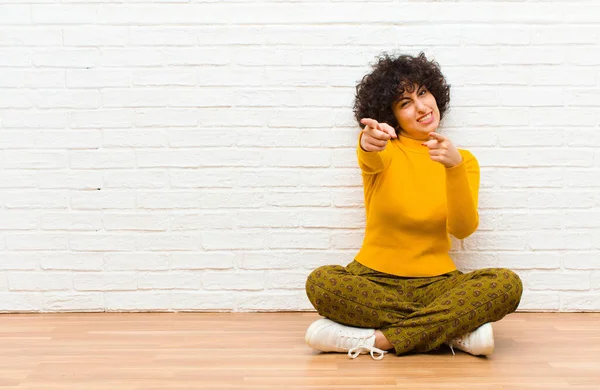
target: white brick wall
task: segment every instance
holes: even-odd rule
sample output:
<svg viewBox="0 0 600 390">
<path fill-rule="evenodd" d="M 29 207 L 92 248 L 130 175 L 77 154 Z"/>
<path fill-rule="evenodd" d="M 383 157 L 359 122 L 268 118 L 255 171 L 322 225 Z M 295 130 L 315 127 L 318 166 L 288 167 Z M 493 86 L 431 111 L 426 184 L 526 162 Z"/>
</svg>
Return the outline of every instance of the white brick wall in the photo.
<svg viewBox="0 0 600 390">
<path fill-rule="evenodd" d="M 0 311 L 209 310 L 310 310 L 303 288 L 305 277 L 317 265 L 350 263 L 362 241 L 364 222 L 361 181 L 354 152 L 358 130 L 351 112 L 355 82 L 368 71 L 368 64 L 384 49 L 415 54 L 422 50 L 439 61 L 453 88 L 452 108 L 443 124 L 445 134 L 478 157 L 482 170 L 480 231 L 462 242 L 454 241 L 456 262 L 465 271 L 486 267 L 508 267 L 521 274 L 526 288 L 521 310 L 600 310 L 600 4 L 594 1 L 381 1 L 305 1 L 99 0 L 0 0 Z"/>
</svg>

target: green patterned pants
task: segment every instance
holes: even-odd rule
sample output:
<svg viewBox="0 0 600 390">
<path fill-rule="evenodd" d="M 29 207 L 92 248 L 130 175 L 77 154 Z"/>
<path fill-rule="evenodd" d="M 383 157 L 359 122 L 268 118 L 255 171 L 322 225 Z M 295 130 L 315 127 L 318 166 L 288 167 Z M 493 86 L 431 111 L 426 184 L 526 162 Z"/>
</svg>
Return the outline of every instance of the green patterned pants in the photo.
<svg viewBox="0 0 600 390">
<path fill-rule="evenodd" d="M 468 273 L 456 271 L 433 277 L 401 277 L 376 271 L 354 261 L 345 267 L 336 265 L 319 267 L 310 274 L 306 283 L 306 290 L 309 299 L 320 315 L 342 324 L 350 326 L 379 329 L 394 347 L 398 355 L 409 352 L 425 352 L 437 349 L 451 339 L 471 331 L 488 322 L 494 322 L 515 311 L 520 301 L 523 287 L 519 276 L 510 270 L 502 268 L 481 269 Z"/>
</svg>

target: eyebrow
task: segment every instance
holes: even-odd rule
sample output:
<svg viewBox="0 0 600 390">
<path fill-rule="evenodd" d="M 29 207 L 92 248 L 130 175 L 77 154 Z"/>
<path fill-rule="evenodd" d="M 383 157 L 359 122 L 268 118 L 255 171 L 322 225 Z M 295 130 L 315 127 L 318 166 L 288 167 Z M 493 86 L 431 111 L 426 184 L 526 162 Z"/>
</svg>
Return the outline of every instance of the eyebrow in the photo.
<svg viewBox="0 0 600 390">
<path fill-rule="evenodd" d="M 397 102 L 399 103 L 403 100 L 408 99 L 410 100 L 410 97 L 406 96 L 403 96 L 399 98 Z M 420 86 L 416 89 L 417 93 L 423 88 L 427 88 L 423 85 Z"/>
</svg>

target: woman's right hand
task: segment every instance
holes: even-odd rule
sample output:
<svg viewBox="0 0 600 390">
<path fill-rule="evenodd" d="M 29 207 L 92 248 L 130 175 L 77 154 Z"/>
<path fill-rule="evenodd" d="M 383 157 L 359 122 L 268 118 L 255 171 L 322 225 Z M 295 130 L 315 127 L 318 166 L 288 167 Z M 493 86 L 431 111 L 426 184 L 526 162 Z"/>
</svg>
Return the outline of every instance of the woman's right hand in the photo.
<svg viewBox="0 0 600 390">
<path fill-rule="evenodd" d="M 362 136 L 360 141 L 360 145 L 362 149 L 368 152 L 375 152 L 382 151 L 386 148 L 388 141 L 392 138 L 397 138 L 397 135 L 394 129 L 386 123 L 379 123 L 375 120 L 370 118 L 363 118 L 360 122 L 365 125 Z"/>
</svg>

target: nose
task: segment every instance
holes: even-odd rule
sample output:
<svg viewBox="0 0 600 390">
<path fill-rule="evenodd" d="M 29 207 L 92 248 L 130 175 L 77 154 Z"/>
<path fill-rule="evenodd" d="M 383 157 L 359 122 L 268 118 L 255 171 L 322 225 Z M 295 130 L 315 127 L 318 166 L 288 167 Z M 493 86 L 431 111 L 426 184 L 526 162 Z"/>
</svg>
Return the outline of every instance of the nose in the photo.
<svg viewBox="0 0 600 390">
<path fill-rule="evenodd" d="M 423 102 L 418 99 L 417 98 L 415 105 L 415 109 L 416 107 L 417 112 L 421 113 L 425 113 L 427 111 L 427 107 Z"/>
</svg>

